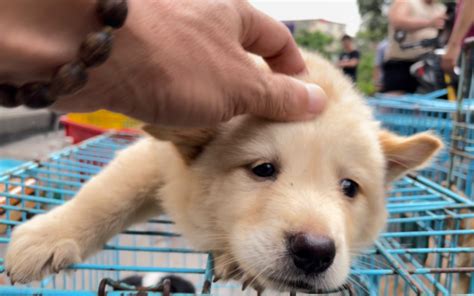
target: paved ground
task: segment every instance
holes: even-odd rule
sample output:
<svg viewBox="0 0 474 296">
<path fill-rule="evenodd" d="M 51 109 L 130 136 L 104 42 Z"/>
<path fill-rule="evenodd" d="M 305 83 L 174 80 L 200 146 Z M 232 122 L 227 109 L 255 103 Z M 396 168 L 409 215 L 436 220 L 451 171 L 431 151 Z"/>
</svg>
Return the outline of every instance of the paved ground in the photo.
<svg viewBox="0 0 474 296">
<path fill-rule="evenodd" d="M 57 121 L 57 116 L 52 112 L 45 109 L 37 110 L 32 110 L 24 107 L 20 107 L 11 109 L 0 107 L 0 145 L 10 142 L 17 141 L 28 136 L 51 130 Z"/>
<path fill-rule="evenodd" d="M 29 160 L 42 159 L 52 152 L 59 150 L 67 146 L 71 145 L 71 141 L 64 135 L 64 130 L 56 130 L 58 131 L 47 132 L 31 136 L 21 140 L 0 145 L 0 158 L 10 158 L 22 160 Z"/>
</svg>

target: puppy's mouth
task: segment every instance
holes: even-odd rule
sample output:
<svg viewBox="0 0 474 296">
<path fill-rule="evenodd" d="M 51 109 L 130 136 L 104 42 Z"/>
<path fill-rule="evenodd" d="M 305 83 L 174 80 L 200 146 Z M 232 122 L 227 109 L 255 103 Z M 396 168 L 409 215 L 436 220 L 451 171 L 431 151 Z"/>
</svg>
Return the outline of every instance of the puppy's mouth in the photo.
<svg viewBox="0 0 474 296">
<path fill-rule="evenodd" d="M 290 290 L 297 290 L 301 292 L 311 292 L 315 290 L 315 286 L 307 282 L 302 280 L 284 279 L 279 279 L 271 276 L 267 279 L 277 286 L 284 286 L 288 288 Z"/>
<path fill-rule="evenodd" d="M 300 279 L 282 278 L 270 275 L 266 277 L 267 281 L 271 283 L 272 286 L 281 288 L 283 287 L 287 290 L 295 292 L 298 292 L 314 294 L 328 294 L 335 293 L 343 291 L 350 290 L 350 285 L 344 283 L 337 287 L 329 288 L 324 284 L 323 280 L 316 277 L 307 281 L 308 280 Z"/>
<path fill-rule="evenodd" d="M 305 279 L 298 279 L 286 277 L 280 277 L 281 273 L 275 274 L 271 272 L 265 274 L 261 274 L 258 279 L 248 274 L 247 280 L 243 282 L 242 289 L 247 289 L 249 282 L 253 288 L 258 291 L 262 291 L 269 288 L 276 288 L 281 291 L 287 291 L 303 293 L 318 294 L 326 294 L 335 293 L 347 290 L 350 288 L 348 284 L 344 283 L 337 287 L 330 288 L 326 282 L 321 278 L 317 276 Z"/>
</svg>

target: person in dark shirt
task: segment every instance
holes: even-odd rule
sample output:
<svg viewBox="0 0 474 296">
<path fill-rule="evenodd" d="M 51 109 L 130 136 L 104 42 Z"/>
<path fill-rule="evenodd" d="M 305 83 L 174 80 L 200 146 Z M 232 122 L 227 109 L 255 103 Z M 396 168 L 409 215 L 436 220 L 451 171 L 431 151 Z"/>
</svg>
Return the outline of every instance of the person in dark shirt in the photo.
<svg viewBox="0 0 474 296">
<path fill-rule="evenodd" d="M 343 51 L 339 57 L 338 66 L 342 69 L 344 73 L 348 76 L 355 82 L 357 78 L 357 68 L 359 61 L 359 52 L 354 48 L 352 38 L 348 35 L 344 35 L 341 40 L 342 41 Z"/>
</svg>

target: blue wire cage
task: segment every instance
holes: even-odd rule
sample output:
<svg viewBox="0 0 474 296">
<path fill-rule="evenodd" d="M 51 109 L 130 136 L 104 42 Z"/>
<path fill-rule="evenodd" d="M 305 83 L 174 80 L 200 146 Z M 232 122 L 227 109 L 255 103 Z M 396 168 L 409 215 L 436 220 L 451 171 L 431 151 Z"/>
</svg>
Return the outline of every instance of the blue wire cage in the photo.
<svg viewBox="0 0 474 296">
<path fill-rule="evenodd" d="M 377 119 L 381 121 L 382 125 L 386 128 L 402 135 L 412 135 L 420 132 L 431 131 L 439 135 L 443 140 L 446 146 L 444 150 L 430 167 L 422 172 L 423 175 L 469 198 L 474 200 L 474 99 L 466 99 L 453 102 L 436 99 L 446 94 L 446 90 L 440 90 L 424 95 L 409 95 L 398 97 L 377 96 L 369 99 L 369 104 L 374 108 Z"/>
<path fill-rule="evenodd" d="M 462 54 L 461 73 L 458 88 L 458 94 L 456 102 L 447 101 L 437 99 L 447 94 L 447 90 L 443 89 L 422 95 L 389 96 L 379 95 L 369 99 L 369 104 L 374 108 L 376 116 L 382 123 L 384 127 L 403 135 L 410 135 L 420 132 L 433 131 L 442 137 L 447 147 L 430 168 L 423 171 L 423 175 L 462 195 L 474 200 L 474 40 L 465 43 Z"/>
<path fill-rule="evenodd" d="M 105 245 L 102 251 L 83 263 L 73 265 L 66 271 L 29 285 L 17 286 L 8 285 L 8 279 L 4 273 L 3 256 L 13 228 L 36 214 L 40 214 L 70 199 L 84 183 L 100 171 L 102 167 L 112 160 L 116 151 L 125 147 L 137 140 L 137 136 L 126 134 L 106 134 L 53 154 L 46 160 L 39 162 L 29 162 L 8 171 L 0 176 L 0 281 L 4 283 L 0 288 L 0 295 L 97 295 L 100 291 L 100 295 L 168 295 L 164 291 L 148 292 L 138 291 L 129 286 L 130 291 L 117 291 L 112 288 L 120 288 L 117 281 L 133 274 L 168 273 L 178 275 L 191 281 L 202 295 L 255 295 L 254 290 L 242 292 L 238 283 L 212 283 L 212 260 L 208 254 L 196 252 L 186 246 L 182 238 L 174 232 L 172 222 L 163 217 L 158 217 L 121 233 Z M 390 215 L 387 230 L 382 234 L 373 247 L 365 251 L 354 263 L 350 279 L 339 293 L 345 295 L 449 295 L 455 292 L 474 293 L 473 266 L 474 247 L 469 239 L 473 236 L 474 206 L 472 202 L 424 177 L 410 176 L 394 184 L 388 195 L 388 208 Z M 280 295 L 270 291 L 267 295 Z"/>
</svg>

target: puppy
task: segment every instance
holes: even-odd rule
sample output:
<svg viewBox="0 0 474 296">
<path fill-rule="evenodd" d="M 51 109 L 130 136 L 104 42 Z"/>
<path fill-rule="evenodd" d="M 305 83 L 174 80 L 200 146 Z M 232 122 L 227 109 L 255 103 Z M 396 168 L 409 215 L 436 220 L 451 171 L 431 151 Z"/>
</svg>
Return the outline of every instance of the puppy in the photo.
<svg viewBox="0 0 474 296">
<path fill-rule="evenodd" d="M 176 223 L 176 227 L 196 249 L 210 251 L 214 257 L 216 278 L 239 279 L 258 289 L 267 288 L 301 291 L 336 288 L 347 280 L 353 255 L 373 243 L 385 224 L 386 216 L 384 193 L 387 184 L 410 170 L 424 166 L 442 147 L 441 140 L 428 133 L 403 138 L 381 130 L 361 96 L 339 70 L 316 54 L 304 53 L 309 73 L 296 78 L 319 84 L 330 97 L 324 112 L 312 121 L 285 123 L 270 122 L 249 116 L 239 116 L 215 128 L 177 129 L 148 126 L 144 129 L 151 135 L 119 153 L 118 157 L 80 190 L 75 198 L 43 215 L 37 216 L 14 229 L 6 257 L 6 268 L 12 281 L 23 283 L 35 281 L 85 259 L 100 249 L 111 237 L 133 224 L 163 213 L 168 214 Z"/>
</svg>

